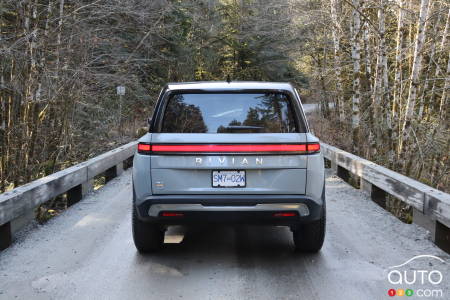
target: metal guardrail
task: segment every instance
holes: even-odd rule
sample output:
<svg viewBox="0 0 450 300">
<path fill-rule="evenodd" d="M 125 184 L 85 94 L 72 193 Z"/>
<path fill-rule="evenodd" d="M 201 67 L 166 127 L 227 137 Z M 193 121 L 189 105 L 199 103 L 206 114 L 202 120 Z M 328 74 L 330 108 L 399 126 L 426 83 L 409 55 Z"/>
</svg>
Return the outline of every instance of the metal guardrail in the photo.
<svg viewBox="0 0 450 300">
<path fill-rule="evenodd" d="M 433 241 L 440 247 L 450 253 L 450 194 L 441 191 L 369 161 L 324 143 L 320 144 L 325 158 L 331 162 L 332 168 L 336 171 L 337 175 L 347 181 L 350 179 L 350 173 L 360 178 L 360 188 L 370 193 L 372 199 L 385 209 L 386 207 L 386 198 L 387 194 L 391 195 L 407 204 L 413 206 L 413 222 L 425 228 L 430 231 Z"/>
<path fill-rule="evenodd" d="M 59 195 L 66 193 L 69 206 L 81 200 L 84 195 L 92 189 L 93 178 L 103 173 L 107 181 L 119 175 L 123 170 L 123 162 L 133 156 L 136 148 L 137 142 L 132 142 L 93 158 L 89 160 L 16 188 L 10 191 L 0 194 L 0 250 L 4 249 L 11 244 L 13 234 L 29 222 L 34 219 L 34 211 L 37 206 Z"/>
</svg>

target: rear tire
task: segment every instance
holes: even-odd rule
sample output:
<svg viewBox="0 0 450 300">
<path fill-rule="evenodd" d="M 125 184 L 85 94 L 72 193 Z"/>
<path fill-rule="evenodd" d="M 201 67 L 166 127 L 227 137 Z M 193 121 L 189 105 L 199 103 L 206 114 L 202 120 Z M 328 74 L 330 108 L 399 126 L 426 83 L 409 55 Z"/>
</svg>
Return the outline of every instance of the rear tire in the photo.
<svg viewBox="0 0 450 300">
<path fill-rule="evenodd" d="M 303 252 L 315 253 L 319 251 L 322 247 L 324 242 L 325 235 L 326 221 L 326 210 L 324 205 L 322 209 L 322 214 L 320 219 L 307 224 L 302 225 L 293 231 L 293 237 L 296 251 Z"/>
<path fill-rule="evenodd" d="M 141 253 L 148 253 L 158 251 L 162 247 L 164 240 L 164 232 L 159 225 L 142 221 L 138 218 L 136 208 L 133 203 L 132 218 L 132 231 L 134 243 L 137 249 Z"/>
</svg>

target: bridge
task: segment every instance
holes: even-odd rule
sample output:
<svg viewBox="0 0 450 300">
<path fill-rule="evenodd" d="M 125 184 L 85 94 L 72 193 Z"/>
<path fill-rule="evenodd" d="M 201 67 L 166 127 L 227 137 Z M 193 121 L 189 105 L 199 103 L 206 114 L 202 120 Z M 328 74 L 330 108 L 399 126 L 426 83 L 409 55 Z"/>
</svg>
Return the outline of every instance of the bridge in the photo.
<svg viewBox="0 0 450 300">
<path fill-rule="evenodd" d="M 415 296 L 426 293 L 448 299 L 450 288 L 450 195 L 327 144 L 321 144 L 327 165 L 326 190 L 328 216 L 326 237 L 324 247 L 318 255 L 293 253 L 293 242 L 289 229 L 280 227 L 248 226 L 200 226 L 191 228 L 173 227 L 166 232 L 164 250 L 158 254 L 138 255 L 132 242 L 130 217 L 131 197 L 131 162 L 137 142 L 132 142 L 87 161 L 25 185 L 0 195 L 0 266 L 0 299 L 260 299 L 387 299 L 389 289 L 411 289 Z M 424 255 L 409 263 L 406 270 L 438 270 L 444 278 L 438 284 L 417 280 L 407 285 L 388 278 L 393 266 L 398 266 L 419 255 Z M 43 225 L 36 225 L 33 212 L 37 206 L 61 194 L 66 195 L 69 208 Z M 395 197 L 413 207 L 413 224 L 405 224 L 385 210 L 387 197 Z M 97 176 L 105 176 L 106 186 L 93 191 L 93 179 Z"/>
</svg>

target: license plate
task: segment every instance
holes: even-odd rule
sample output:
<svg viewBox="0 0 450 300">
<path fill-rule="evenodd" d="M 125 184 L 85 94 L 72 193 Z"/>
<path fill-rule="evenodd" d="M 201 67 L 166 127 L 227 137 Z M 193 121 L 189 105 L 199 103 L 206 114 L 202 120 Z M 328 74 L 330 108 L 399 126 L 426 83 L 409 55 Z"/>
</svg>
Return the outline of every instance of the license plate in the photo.
<svg viewBox="0 0 450 300">
<path fill-rule="evenodd" d="M 213 171 L 212 174 L 212 186 L 215 187 L 245 187 L 246 185 L 246 176 L 245 171 Z"/>
</svg>

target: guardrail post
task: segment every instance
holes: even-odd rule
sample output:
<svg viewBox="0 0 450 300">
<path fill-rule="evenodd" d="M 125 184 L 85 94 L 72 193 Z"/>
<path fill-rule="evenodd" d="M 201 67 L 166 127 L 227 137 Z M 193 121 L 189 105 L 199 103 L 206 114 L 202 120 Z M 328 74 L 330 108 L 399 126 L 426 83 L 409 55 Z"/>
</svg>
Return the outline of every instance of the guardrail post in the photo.
<svg viewBox="0 0 450 300">
<path fill-rule="evenodd" d="M 331 168 L 331 160 L 328 159 L 324 157 L 324 167 L 328 169 Z"/>
<path fill-rule="evenodd" d="M 123 173 L 124 169 L 124 164 L 125 163 L 121 162 L 120 163 L 116 165 L 116 176 L 120 176 Z"/>
<path fill-rule="evenodd" d="M 435 242 L 436 230 L 436 221 L 431 219 L 430 216 L 428 216 L 423 213 L 417 209 L 413 207 L 413 223 L 414 223 L 424 228 L 430 232 L 431 236 L 433 242 Z"/>
<path fill-rule="evenodd" d="M 28 224 L 34 220 L 36 219 L 35 212 L 34 208 L 31 210 L 25 211 L 22 215 L 10 221 L 11 232 L 13 240 L 16 232 L 17 232 L 23 228 Z"/>
<path fill-rule="evenodd" d="M 337 172 L 338 168 L 338 166 L 335 160 L 331 160 L 331 169 L 335 172 Z"/>
<path fill-rule="evenodd" d="M 67 205 L 68 207 L 78 202 L 82 199 L 82 185 L 78 185 L 67 191 Z"/>
<path fill-rule="evenodd" d="M 118 176 L 123 173 L 123 162 L 120 162 L 120 163 L 110 168 L 105 171 L 105 183 L 109 182 L 110 181 L 114 178 Z"/>
<path fill-rule="evenodd" d="M 443 224 L 438 221 L 435 221 L 435 240 L 434 240 L 436 245 L 448 253 L 450 253 L 450 228 Z"/>
<path fill-rule="evenodd" d="M 0 226 L 0 251 L 5 249 L 9 247 L 11 245 L 12 241 L 11 223 L 9 222 L 6 223 Z"/>
<path fill-rule="evenodd" d="M 386 202 L 388 193 L 362 178 L 360 178 L 360 189 L 368 193 L 373 201 L 383 208 L 386 209 Z"/>
<path fill-rule="evenodd" d="M 67 191 L 67 205 L 68 207 L 78 202 L 88 193 L 93 190 L 93 181 L 91 178 L 91 180 L 76 186 L 71 189 Z"/>
<path fill-rule="evenodd" d="M 414 223 L 424 228 L 430 232 L 431 238 L 434 243 L 440 248 L 450 254 L 450 228 L 438 221 L 433 219 L 428 215 L 425 214 L 414 208 L 413 209 L 413 223 Z"/>
<path fill-rule="evenodd" d="M 387 193 L 383 190 L 374 185 L 372 185 L 371 192 L 371 199 L 380 206 L 385 209 L 386 209 L 386 207 Z"/>
<path fill-rule="evenodd" d="M 337 169 L 336 173 L 338 177 L 339 177 L 345 181 L 348 182 L 350 178 L 350 174 L 348 170 L 338 165 L 337 164 Z"/>
<path fill-rule="evenodd" d="M 130 157 L 123 162 L 123 169 L 125 170 L 133 166 L 133 160 L 134 156 L 132 156 Z"/>
<path fill-rule="evenodd" d="M 366 180 L 364 178 L 360 177 L 360 188 L 361 190 L 370 194 L 372 193 L 372 184 Z"/>
</svg>

